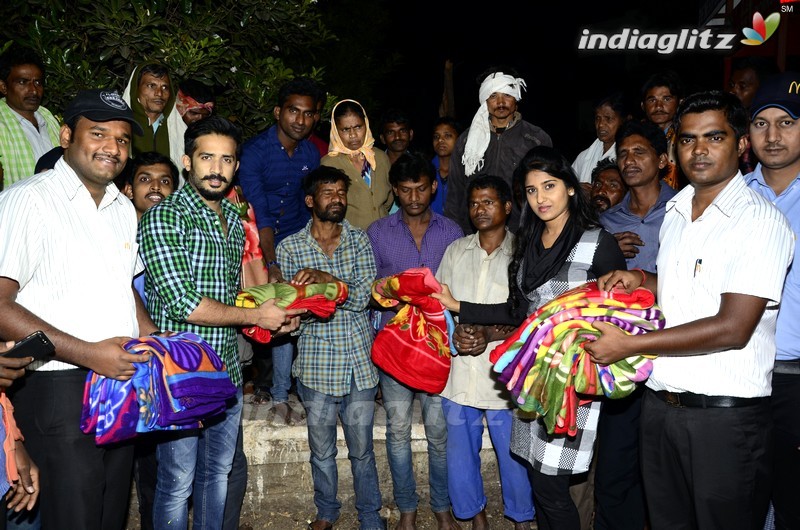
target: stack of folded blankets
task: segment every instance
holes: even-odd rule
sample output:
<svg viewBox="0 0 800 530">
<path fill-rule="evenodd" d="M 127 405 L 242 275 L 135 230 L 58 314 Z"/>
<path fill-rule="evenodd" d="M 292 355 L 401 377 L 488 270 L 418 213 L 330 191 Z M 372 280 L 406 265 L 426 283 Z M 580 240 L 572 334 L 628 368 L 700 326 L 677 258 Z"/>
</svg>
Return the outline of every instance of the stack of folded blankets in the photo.
<svg viewBox="0 0 800 530">
<path fill-rule="evenodd" d="M 129 353 L 150 355 L 148 362 L 134 363 L 137 372 L 130 380 L 122 381 L 105 377 L 89 371 L 85 384 L 80 430 L 87 434 L 94 434 L 97 445 L 119 442 L 145 432 L 199 428 L 202 421 L 224 412 L 228 400 L 236 395 L 237 388 L 231 381 L 225 365 L 212 347 L 196 334 L 185 332 L 166 337 L 149 336 L 130 340 L 124 346 Z"/>
<path fill-rule="evenodd" d="M 622 398 L 633 392 L 637 383 L 646 380 L 652 371 L 652 354 L 632 356 L 609 365 L 601 365 L 594 362 L 584 348 L 584 343 L 597 339 L 601 334 L 592 326 L 592 322 L 606 322 L 616 326 L 628 334 L 641 334 L 664 328 L 665 322 L 662 312 L 656 305 L 653 293 L 641 287 L 629 294 L 622 291 L 600 291 L 594 281 L 567 292 L 546 304 L 530 315 L 514 334 L 493 350 L 490 356 L 499 380 L 506 385 L 519 408 L 543 419 L 549 434 L 567 434 L 573 437 L 577 432 L 576 415 L 578 406 L 588 401 L 591 396 L 603 396 L 614 399 Z"/>
<path fill-rule="evenodd" d="M 338 280 L 337 282 L 300 285 L 281 283 L 271 283 L 247 288 L 238 293 L 235 303 L 237 307 L 254 308 L 271 299 L 275 299 L 277 306 L 287 309 L 306 309 L 311 313 L 320 318 L 328 318 L 334 313 L 336 306 L 346 301 L 349 293 L 347 284 Z M 251 326 L 243 329 L 243 334 L 261 343 L 268 343 L 271 339 L 271 331 L 255 326 Z"/>
<path fill-rule="evenodd" d="M 450 342 L 455 325 L 451 315 L 438 300 L 429 296 L 433 293 L 440 293 L 443 289 L 428 267 L 410 268 L 401 273 L 376 280 L 372 286 L 372 297 L 383 307 L 389 308 L 406 303 L 375 337 L 371 353 L 374 364 L 399 381 L 412 388 L 429 393 L 440 393 L 446 385 L 450 370 L 451 358 Z"/>
</svg>

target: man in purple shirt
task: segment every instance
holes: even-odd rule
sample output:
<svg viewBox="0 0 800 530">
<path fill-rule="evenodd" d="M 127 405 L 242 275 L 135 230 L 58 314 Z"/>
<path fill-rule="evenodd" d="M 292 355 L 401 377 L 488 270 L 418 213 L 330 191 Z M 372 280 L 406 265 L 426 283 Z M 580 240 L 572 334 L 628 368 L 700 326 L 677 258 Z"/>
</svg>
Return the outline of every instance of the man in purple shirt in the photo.
<svg viewBox="0 0 800 530">
<path fill-rule="evenodd" d="M 302 184 L 303 178 L 321 164 L 319 150 L 307 139 L 319 113 L 319 102 L 325 100 L 325 93 L 315 81 L 307 78 L 297 78 L 283 85 L 279 90 L 277 104 L 274 108 L 275 125 L 243 144 L 238 178 L 245 196 L 254 209 L 261 247 L 271 282 L 285 282 L 275 255 L 275 247 L 284 238 L 301 230 L 309 220 Z M 273 377 L 271 391 L 276 420 L 291 424 L 300 419 L 288 405 L 288 397 L 291 384 L 291 369 L 295 341 L 289 335 L 272 344 Z M 261 373 L 256 381 L 257 391 L 255 403 L 266 401 L 265 382 Z M 259 372 L 267 372 L 266 367 L 259 362 Z"/>
<path fill-rule="evenodd" d="M 421 154 L 405 153 L 390 168 L 389 179 L 401 208 L 397 212 L 372 223 L 367 230 L 375 258 L 378 278 L 397 274 L 410 268 L 427 267 L 435 274 L 448 245 L 464 235 L 457 223 L 432 211 L 430 205 L 436 187 L 435 170 L 429 160 Z M 394 499 L 401 513 L 397 529 L 414 529 L 418 499 L 412 462 L 411 441 L 412 406 L 415 395 L 420 398 L 428 448 L 430 496 L 432 509 L 436 517 L 439 530 L 456 530 L 460 528 L 450 512 L 451 507 L 447 487 L 446 445 L 447 433 L 441 405 L 441 396 L 417 391 L 404 385 L 388 374 L 380 371 L 380 385 L 387 416 L 386 447 L 393 484 Z M 387 310 L 381 317 L 379 330 L 389 321 L 394 313 Z"/>
</svg>

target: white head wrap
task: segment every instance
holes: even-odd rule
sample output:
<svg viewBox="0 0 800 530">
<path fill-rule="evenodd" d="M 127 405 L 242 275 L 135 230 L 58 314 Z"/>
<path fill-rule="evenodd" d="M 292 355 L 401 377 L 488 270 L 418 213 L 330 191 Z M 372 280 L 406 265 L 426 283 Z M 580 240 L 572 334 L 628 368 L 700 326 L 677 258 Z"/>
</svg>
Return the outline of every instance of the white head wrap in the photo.
<svg viewBox="0 0 800 530">
<path fill-rule="evenodd" d="M 486 101 L 495 92 L 513 96 L 517 101 L 521 100 L 521 90 L 527 87 L 523 79 L 497 72 L 487 76 L 482 83 L 479 90 L 479 100 L 480 106 L 473 119 L 469 130 L 462 161 L 465 167 L 465 175 L 469 176 L 481 170 L 484 162 L 483 157 L 489 143 L 491 134 L 488 109 Z"/>
</svg>

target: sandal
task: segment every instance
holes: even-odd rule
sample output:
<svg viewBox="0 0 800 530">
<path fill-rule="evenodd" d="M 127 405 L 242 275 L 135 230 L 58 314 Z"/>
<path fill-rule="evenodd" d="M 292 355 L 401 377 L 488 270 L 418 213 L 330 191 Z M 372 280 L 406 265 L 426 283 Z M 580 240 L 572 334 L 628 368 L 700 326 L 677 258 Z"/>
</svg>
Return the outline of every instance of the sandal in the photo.
<svg viewBox="0 0 800 530">
<path fill-rule="evenodd" d="M 271 399 L 271 395 L 268 389 L 264 387 L 258 387 L 253 394 L 252 400 L 252 404 L 258 405 L 268 403 Z"/>
</svg>

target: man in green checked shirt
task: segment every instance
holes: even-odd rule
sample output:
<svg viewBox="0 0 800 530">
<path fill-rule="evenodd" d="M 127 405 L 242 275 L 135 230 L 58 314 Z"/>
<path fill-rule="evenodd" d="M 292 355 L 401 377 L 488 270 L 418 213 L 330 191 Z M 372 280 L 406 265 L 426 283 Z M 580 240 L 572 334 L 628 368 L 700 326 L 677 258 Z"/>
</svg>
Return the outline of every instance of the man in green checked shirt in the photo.
<svg viewBox="0 0 800 530">
<path fill-rule="evenodd" d="M 187 185 L 147 211 L 141 218 L 139 230 L 140 255 L 146 266 L 145 288 L 149 312 L 159 329 L 193 332 L 201 336 L 213 347 L 226 364 L 232 382 L 241 388 L 226 412 L 206 421 L 201 429 L 180 432 L 157 446 L 158 472 L 156 495 L 153 509 L 154 527 L 186 530 L 188 522 L 188 501 L 194 487 L 193 525 L 202 528 L 222 528 L 227 484 L 238 436 L 242 404 L 242 376 L 238 358 L 236 327 L 254 325 L 282 333 L 296 329 L 299 320 L 291 317 L 303 311 L 283 310 L 270 301 L 254 309 L 237 308 L 234 304 L 239 287 L 244 234 L 237 209 L 224 198 L 237 170 L 241 132 L 238 126 L 219 116 L 214 115 L 190 125 L 186 132 L 183 162 L 188 174 Z"/>
</svg>

